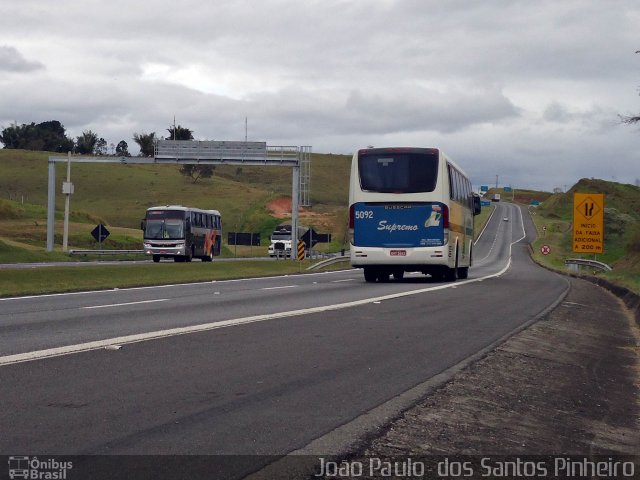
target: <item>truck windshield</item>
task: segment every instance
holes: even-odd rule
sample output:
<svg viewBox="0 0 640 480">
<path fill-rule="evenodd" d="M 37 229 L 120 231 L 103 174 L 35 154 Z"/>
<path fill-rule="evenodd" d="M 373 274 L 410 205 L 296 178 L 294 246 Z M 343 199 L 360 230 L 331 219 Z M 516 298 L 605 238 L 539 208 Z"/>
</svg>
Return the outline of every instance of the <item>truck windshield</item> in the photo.
<svg viewBox="0 0 640 480">
<path fill-rule="evenodd" d="M 184 212 L 180 211 L 149 211 L 147 215 L 144 233 L 144 239 L 168 239 L 177 240 L 185 238 L 184 231 Z"/>
<path fill-rule="evenodd" d="M 289 233 L 273 233 L 270 239 L 275 241 L 278 240 L 291 240 L 291 234 Z"/>
</svg>

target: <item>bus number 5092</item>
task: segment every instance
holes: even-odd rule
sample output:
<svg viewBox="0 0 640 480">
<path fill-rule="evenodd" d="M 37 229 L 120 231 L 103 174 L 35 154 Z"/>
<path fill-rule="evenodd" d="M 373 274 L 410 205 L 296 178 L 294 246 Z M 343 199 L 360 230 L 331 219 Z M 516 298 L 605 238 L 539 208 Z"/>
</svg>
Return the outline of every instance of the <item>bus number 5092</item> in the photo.
<svg viewBox="0 0 640 480">
<path fill-rule="evenodd" d="M 356 211 L 355 214 L 355 218 L 358 219 L 372 219 L 374 215 L 373 211 L 367 210 L 363 210 L 361 211 Z"/>
</svg>

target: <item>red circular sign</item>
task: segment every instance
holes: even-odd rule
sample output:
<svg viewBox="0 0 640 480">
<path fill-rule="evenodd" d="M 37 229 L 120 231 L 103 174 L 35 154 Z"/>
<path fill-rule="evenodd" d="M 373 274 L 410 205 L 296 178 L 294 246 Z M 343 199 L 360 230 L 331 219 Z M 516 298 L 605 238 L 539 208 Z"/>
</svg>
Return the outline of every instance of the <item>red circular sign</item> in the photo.
<svg viewBox="0 0 640 480">
<path fill-rule="evenodd" d="M 550 246 L 546 245 L 542 245 L 540 249 L 540 250 L 543 255 L 548 255 L 551 251 L 551 250 Z"/>
</svg>

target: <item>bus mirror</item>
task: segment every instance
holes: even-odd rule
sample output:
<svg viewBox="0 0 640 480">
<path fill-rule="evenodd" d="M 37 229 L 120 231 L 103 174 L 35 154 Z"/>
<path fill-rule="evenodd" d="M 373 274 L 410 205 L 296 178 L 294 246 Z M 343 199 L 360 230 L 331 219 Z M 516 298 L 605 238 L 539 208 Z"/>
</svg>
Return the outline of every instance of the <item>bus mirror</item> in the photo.
<svg viewBox="0 0 640 480">
<path fill-rule="evenodd" d="M 143 230 L 145 229 L 146 224 L 146 220 L 142 219 L 144 220 L 141 220 L 140 229 Z"/>
<path fill-rule="evenodd" d="M 473 212 L 474 216 L 477 215 L 481 213 L 481 201 L 479 195 L 475 194 L 473 194 Z"/>
</svg>

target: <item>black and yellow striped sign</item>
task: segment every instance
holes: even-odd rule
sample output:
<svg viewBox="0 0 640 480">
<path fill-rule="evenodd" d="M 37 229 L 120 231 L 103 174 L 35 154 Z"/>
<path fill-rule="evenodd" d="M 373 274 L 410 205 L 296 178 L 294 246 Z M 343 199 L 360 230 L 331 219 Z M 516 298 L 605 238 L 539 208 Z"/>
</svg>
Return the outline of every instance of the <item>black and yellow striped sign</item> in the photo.
<svg viewBox="0 0 640 480">
<path fill-rule="evenodd" d="M 298 241 L 297 250 L 297 259 L 300 261 L 304 260 L 305 256 L 305 242 L 301 240 Z"/>
</svg>

